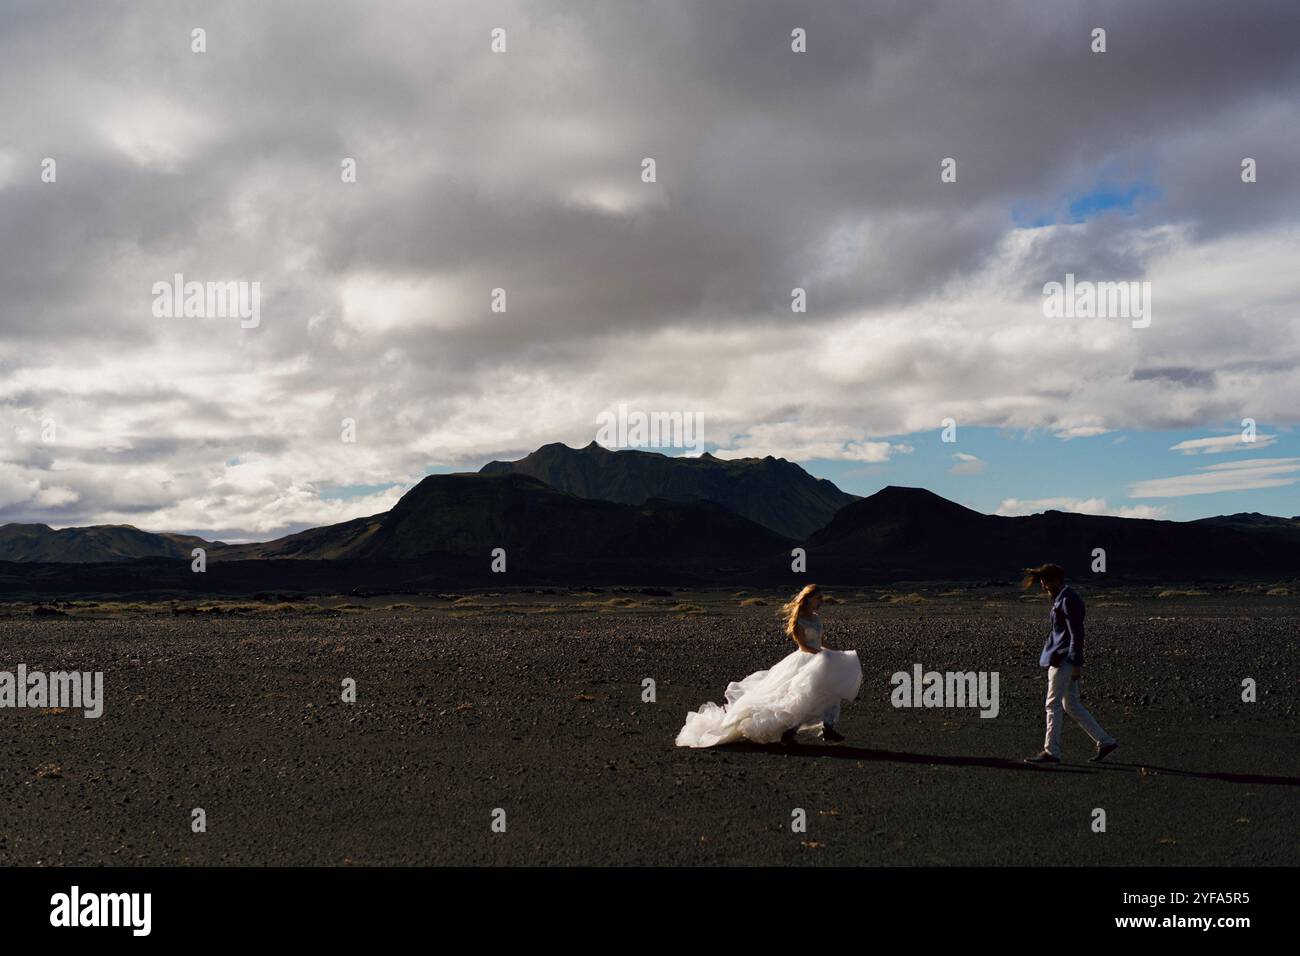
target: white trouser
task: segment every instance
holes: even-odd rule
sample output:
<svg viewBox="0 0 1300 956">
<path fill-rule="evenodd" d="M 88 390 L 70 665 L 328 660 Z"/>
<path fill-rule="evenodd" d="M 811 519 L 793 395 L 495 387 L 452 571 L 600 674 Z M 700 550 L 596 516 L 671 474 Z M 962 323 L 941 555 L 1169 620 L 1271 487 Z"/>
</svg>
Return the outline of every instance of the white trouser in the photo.
<svg viewBox="0 0 1300 956">
<path fill-rule="evenodd" d="M 1046 699 L 1046 734 L 1043 750 L 1054 756 L 1060 757 L 1060 730 L 1063 723 L 1062 708 L 1096 743 L 1107 744 L 1113 741 L 1081 703 L 1079 695 L 1079 680 L 1071 678 L 1072 666 L 1067 662 L 1061 666 L 1048 668 L 1048 687 Z"/>
</svg>

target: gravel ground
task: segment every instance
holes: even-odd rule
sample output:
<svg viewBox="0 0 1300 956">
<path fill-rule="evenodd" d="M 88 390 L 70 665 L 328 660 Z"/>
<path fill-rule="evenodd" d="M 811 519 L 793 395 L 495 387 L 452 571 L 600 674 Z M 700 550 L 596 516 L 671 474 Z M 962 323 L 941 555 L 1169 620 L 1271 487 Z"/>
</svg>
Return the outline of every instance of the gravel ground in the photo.
<svg viewBox="0 0 1300 956">
<path fill-rule="evenodd" d="M 1043 673 L 1036 664 L 1047 608 L 1023 601 L 841 604 L 823 609 L 828 645 L 857 648 L 866 668 L 862 694 L 841 719 L 846 743 L 684 750 L 672 744 L 686 712 L 788 652 L 769 606 L 744 607 L 730 594 L 580 607 L 578 597 L 510 606 L 506 598 L 408 610 L 228 615 L 0 616 L 0 669 L 104 671 L 106 700 L 104 717 L 0 709 L 0 863 L 19 866 L 77 864 L 863 864 L 1296 865 L 1300 818 L 1300 749 L 1296 745 L 1298 601 L 1155 599 L 1091 605 L 1084 702 L 1122 744 L 1106 763 L 1090 765 L 1091 743 L 1072 723 L 1064 729 L 1065 764 L 1053 769 L 1019 764 L 1041 744 Z M 999 671 L 1000 714 L 984 720 L 972 709 L 894 709 L 889 676 L 918 662 L 927 669 Z M 1258 681 L 1259 702 L 1241 703 L 1241 680 Z M 341 681 L 357 680 L 357 703 L 341 703 Z M 195 806 L 206 811 L 207 833 L 190 830 Z M 657 702 L 641 702 L 643 679 L 655 680 Z M 796 807 L 807 813 L 807 832 L 791 832 Z M 493 809 L 505 810 L 506 832 L 492 832 Z M 1091 831 L 1095 807 L 1106 813 L 1105 833 Z"/>
</svg>

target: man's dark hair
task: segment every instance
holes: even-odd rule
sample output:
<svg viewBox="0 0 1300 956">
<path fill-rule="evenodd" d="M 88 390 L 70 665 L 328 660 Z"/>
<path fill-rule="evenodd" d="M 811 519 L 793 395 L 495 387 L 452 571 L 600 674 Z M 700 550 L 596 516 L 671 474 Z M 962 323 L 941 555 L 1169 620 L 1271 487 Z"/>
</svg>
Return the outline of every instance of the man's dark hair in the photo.
<svg viewBox="0 0 1300 956">
<path fill-rule="evenodd" d="M 1023 583 L 1025 589 L 1036 587 L 1045 582 L 1051 590 L 1055 591 L 1060 589 L 1063 585 L 1065 580 L 1065 573 L 1063 568 L 1058 565 L 1049 563 L 1041 565 L 1035 568 L 1025 568 L 1025 577 Z"/>
</svg>

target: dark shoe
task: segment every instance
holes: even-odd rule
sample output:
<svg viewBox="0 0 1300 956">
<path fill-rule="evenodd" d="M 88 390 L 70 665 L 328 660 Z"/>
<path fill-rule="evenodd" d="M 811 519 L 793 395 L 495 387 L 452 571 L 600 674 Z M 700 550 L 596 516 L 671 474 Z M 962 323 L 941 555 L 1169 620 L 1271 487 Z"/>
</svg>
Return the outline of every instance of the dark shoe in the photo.
<svg viewBox="0 0 1300 956">
<path fill-rule="evenodd" d="M 781 737 L 781 741 L 784 745 L 793 746 L 797 743 L 796 737 L 797 733 L 797 728 L 793 728 L 785 732 Z"/>
<path fill-rule="evenodd" d="M 833 742 L 841 742 L 845 740 L 845 736 L 836 731 L 832 725 L 823 723 L 822 734 L 823 739 Z"/>
<path fill-rule="evenodd" d="M 1036 756 L 1024 758 L 1024 762 L 1030 764 L 1056 764 L 1060 762 L 1059 758 L 1045 751 L 1041 751 Z"/>
<path fill-rule="evenodd" d="M 1097 744 L 1095 755 L 1091 758 L 1091 762 L 1100 762 L 1118 747 L 1118 741 L 1113 741 L 1109 744 Z"/>
</svg>

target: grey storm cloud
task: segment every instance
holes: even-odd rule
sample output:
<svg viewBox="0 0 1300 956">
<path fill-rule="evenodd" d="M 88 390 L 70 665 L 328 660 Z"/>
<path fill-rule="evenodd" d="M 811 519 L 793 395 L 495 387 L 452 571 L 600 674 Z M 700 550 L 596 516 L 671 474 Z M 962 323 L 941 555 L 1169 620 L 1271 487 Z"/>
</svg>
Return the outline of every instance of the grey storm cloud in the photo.
<svg viewBox="0 0 1300 956">
<path fill-rule="evenodd" d="M 1134 370 L 1133 375 L 1134 380 L 1162 380 L 1192 388 L 1210 386 L 1214 384 L 1215 372 L 1211 370 L 1188 368 L 1143 368 Z"/>
<path fill-rule="evenodd" d="M 1261 421 L 1295 420 L 1296 282 L 1279 271 L 1295 259 L 1300 192 L 1300 5 L 1289 2 L 997 3 L 939 0 L 862 3 L 716 2 L 160 2 L 12 2 L 0 10 L 0 435 L 0 517 L 73 523 L 144 514 L 148 525 L 257 535 L 378 510 L 431 466 L 464 467 L 553 440 L 588 441 L 598 412 L 622 400 L 703 411 L 723 449 L 770 423 L 804 423 L 819 449 L 911 433 L 957 411 L 965 424 L 1059 429 L 1153 427 L 1212 421 L 1255 401 Z M 1040 288 L 1068 272 L 1102 280 L 1153 279 L 1158 312 L 1149 334 L 1120 336 L 1085 324 L 1064 333 L 1094 345 L 1064 379 L 1037 377 L 1045 346 L 1027 331 L 1041 324 Z M 186 279 L 260 281 L 263 323 L 250 331 L 227 319 L 156 319 L 150 312 L 154 282 Z M 1071 223 L 1071 199 L 1107 190 L 1138 190 L 1133 205 Z M 396 489 L 350 503 L 321 500 L 322 487 L 393 483 Z M 1231 263 L 1233 281 L 1202 290 L 1203 259 Z M 34 451 L 41 421 L 60 424 L 58 451 Z M 1265 360 L 1277 364 L 1226 378 L 1213 369 Z M 794 286 L 808 289 L 808 314 L 790 314 Z M 1172 383 L 1191 396 L 1174 410 L 1160 400 Z M 939 183 L 942 158 L 958 160 L 958 183 Z M 1242 157 L 1258 160 L 1259 183 L 1240 182 Z M 358 422 L 357 446 L 338 440 L 343 417 Z M 490 289 L 507 290 L 507 312 L 488 312 Z M 807 30 L 808 53 L 790 53 L 792 28 Z M 507 53 L 490 53 L 489 31 L 507 30 Z M 57 184 L 39 181 L 44 157 L 57 159 Z M 1089 32 L 1107 29 L 1107 53 L 1090 52 Z M 358 183 L 339 181 L 344 157 L 357 160 Z M 657 183 L 640 182 L 642 158 L 656 159 Z M 206 30 L 207 53 L 190 52 L 193 28 Z M 853 399 L 867 382 L 877 397 L 868 409 Z M 776 454 L 801 454 L 786 431 Z"/>
</svg>

